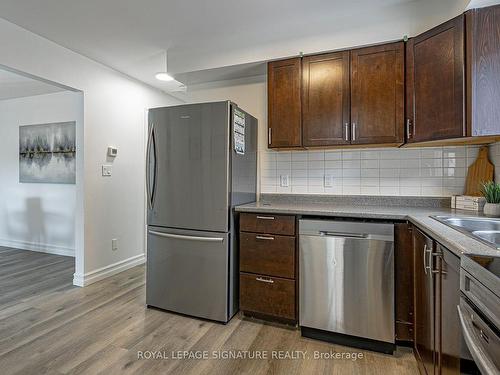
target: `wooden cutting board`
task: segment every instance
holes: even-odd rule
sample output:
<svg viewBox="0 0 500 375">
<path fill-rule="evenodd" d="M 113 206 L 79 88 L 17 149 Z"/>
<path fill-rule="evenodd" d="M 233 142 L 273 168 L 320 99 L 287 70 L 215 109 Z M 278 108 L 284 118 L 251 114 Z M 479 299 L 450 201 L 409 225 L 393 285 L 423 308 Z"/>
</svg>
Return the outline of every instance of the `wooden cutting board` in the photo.
<svg viewBox="0 0 500 375">
<path fill-rule="evenodd" d="M 481 196 L 481 184 L 484 182 L 493 181 L 494 175 L 494 165 L 489 161 L 488 156 L 488 146 L 483 146 L 480 150 L 477 158 L 475 162 L 468 168 L 468 172 L 466 182 L 466 188 L 465 195 L 470 196 Z"/>
</svg>

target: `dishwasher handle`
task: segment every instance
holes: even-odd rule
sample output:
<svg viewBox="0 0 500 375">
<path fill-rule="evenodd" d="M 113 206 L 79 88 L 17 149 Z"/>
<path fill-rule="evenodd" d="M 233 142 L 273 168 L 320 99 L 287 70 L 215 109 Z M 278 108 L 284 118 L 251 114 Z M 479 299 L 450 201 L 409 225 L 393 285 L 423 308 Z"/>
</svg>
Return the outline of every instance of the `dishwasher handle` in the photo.
<svg viewBox="0 0 500 375">
<path fill-rule="evenodd" d="M 364 233 L 351 233 L 347 232 L 327 231 L 319 231 L 319 234 L 322 236 L 336 237 L 347 238 L 357 238 L 364 239 L 368 238 L 368 234 Z"/>
</svg>

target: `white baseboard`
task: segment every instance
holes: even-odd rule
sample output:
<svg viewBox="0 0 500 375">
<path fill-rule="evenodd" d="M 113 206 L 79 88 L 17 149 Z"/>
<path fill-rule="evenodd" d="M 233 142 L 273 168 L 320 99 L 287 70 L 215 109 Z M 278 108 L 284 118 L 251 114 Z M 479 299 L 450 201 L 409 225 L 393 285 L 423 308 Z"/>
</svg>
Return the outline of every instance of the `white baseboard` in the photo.
<svg viewBox="0 0 500 375">
<path fill-rule="evenodd" d="M 101 280 L 141 264 L 145 262 L 145 254 L 140 254 L 129 258 L 84 274 L 74 274 L 73 285 L 78 286 L 84 287 Z"/>
<path fill-rule="evenodd" d="M 44 244 L 34 243 L 25 241 L 15 240 L 0 239 L 0 246 L 13 248 L 21 250 L 26 250 L 46 253 L 66 256 L 75 257 L 75 252 L 74 248 L 70 248 L 61 246 Z"/>
</svg>

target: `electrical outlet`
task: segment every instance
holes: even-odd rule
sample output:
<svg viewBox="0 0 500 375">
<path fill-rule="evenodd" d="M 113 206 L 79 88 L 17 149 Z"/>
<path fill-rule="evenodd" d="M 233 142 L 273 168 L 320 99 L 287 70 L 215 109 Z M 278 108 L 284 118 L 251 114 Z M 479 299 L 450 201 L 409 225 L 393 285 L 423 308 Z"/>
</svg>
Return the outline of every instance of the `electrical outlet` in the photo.
<svg viewBox="0 0 500 375">
<path fill-rule="evenodd" d="M 289 185 L 289 176 L 287 175 L 280 175 L 280 187 L 288 187 Z"/>
<path fill-rule="evenodd" d="M 118 249 L 118 240 L 116 239 L 112 239 L 112 249 L 113 251 L 117 251 Z"/>
<path fill-rule="evenodd" d="M 102 165 L 102 175 L 103 177 L 107 177 L 112 176 L 112 166 L 110 165 Z"/>
<path fill-rule="evenodd" d="M 333 176 L 331 175 L 324 175 L 324 187 L 333 187 Z"/>
</svg>

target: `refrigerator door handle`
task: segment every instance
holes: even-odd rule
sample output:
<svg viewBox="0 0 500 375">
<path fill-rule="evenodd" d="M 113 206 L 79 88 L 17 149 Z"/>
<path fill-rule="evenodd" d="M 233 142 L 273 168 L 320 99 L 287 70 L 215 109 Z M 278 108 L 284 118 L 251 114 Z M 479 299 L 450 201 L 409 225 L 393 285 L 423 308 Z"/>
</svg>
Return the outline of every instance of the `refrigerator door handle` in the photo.
<svg viewBox="0 0 500 375">
<path fill-rule="evenodd" d="M 150 234 L 162 237 L 175 239 L 186 240 L 195 241 L 216 242 L 223 242 L 225 238 L 219 237 L 207 237 L 191 236 L 172 234 L 164 233 L 151 230 L 148 230 L 149 234 Z"/>
<path fill-rule="evenodd" d="M 151 194 L 151 207 L 155 206 L 154 205 L 156 195 L 157 181 L 158 159 L 157 154 L 156 133 L 155 128 L 153 123 L 152 125 L 152 145 L 154 160 L 154 167 L 153 184 Z"/>
<path fill-rule="evenodd" d="M 150 175 L 150 158 L 152 142 L 154 126 L 152 123 L 151 125 L 148 136 L 146 155 L 146 189 L 148 205 L 149 209 L 152 209 L 151 184 L 150 181 L 151 176 Z"/>
</svg>

